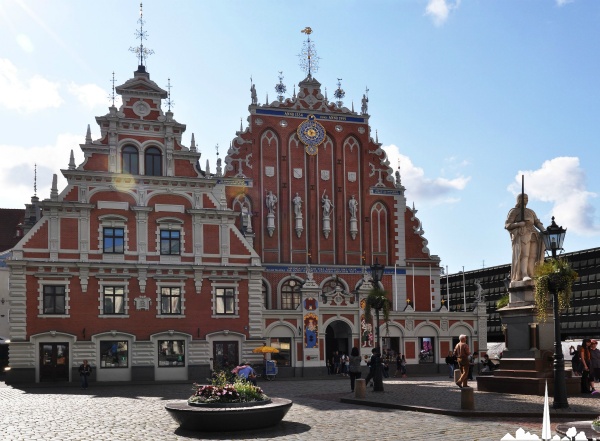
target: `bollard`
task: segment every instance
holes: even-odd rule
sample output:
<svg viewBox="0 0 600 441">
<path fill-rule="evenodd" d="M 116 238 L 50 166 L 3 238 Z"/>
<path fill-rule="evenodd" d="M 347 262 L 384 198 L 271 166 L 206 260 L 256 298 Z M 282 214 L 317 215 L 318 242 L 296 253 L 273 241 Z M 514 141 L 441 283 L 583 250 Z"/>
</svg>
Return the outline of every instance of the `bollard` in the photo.
<svg viewBox="0 0 600 441">
<path fill-rule="evenodd" d="M 458 382 L 458 381 L 460 377 L 460 369 L 455 369 L 454 372 L 454 381 L 455 383 Z"/>
<path fill-rule="evenodd" d="M 468 387 L 463 387 L 461 390 L 461 409 L 466 410 L 474 410 L 474 389 L 471 387 L 466 386 Z"/>
<path fill-rule="evenodd" d="M 355 398 L 365 398 L 366 396 L 366 383 L 365 379 L 356 379 L 355 382 Z"/>
</svg>

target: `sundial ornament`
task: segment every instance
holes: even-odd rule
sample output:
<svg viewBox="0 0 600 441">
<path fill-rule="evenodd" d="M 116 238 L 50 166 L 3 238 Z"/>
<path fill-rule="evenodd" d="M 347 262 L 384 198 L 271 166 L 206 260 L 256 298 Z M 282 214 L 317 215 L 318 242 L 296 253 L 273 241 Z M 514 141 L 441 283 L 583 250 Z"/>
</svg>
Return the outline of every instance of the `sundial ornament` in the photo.
<svg viewBox="0 0 600 441">
<path fill-rule="evenodd" d="M 316 120 L 314 115 L 309 115 L 307 119 L 300 124 L 297 129 L 297 135 L 300 140 L 305 145 L 305 149 L 308 155 L 316 155 L 318 150 L 318 146 L 324 142 L 326 136 L 326 132 L 323 126 L 318 122 Z"/>
</svg>

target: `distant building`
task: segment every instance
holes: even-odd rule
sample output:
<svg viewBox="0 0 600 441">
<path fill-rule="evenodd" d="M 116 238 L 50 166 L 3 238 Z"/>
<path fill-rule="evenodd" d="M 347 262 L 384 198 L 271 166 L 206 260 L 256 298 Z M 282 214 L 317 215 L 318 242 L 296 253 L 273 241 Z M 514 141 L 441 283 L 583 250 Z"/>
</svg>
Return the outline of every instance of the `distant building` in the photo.
<svg viewBox="0 0 600 441">
<path fill-rule="evenodd" d="M 594 336 L 600 336 L 600 247 L 586 250 L 566 253 L 560 255 L 569 261 L 574 269 L 578 272 L 579 276 L 573 287 L 573 295 L 571 307 L 561 314 L 561 332 L 563 340 L 572 339 L 577 340 Z M 496 302 L 508 292 L 504 282 L 510 272 L 510 264 L 464 272 L 464 286 L 462 273 L 453 274 L 441 277 L 441 290 L 444 297 L 449 293 L 449 307 L 451 311 L 463 310 L 466 298 L 466 308 L 471 311 L 476 296 L 477 288 L 474 282 L 479 281 L 482 287 L 488 316 L 488 328 L 487 333 L 489 342 L 499 342 L 504 340 L 499 314 L 496 310 Z"/>
</svg>

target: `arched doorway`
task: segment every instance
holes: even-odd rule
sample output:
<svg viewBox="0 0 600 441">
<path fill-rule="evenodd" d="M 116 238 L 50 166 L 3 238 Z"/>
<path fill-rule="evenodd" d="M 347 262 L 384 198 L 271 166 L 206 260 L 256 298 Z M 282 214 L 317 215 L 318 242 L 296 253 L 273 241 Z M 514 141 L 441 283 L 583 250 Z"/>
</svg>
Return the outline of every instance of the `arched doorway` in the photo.
<svg viewBox="0 0 600 441">
<path fill-rule="evenodd" d="M 325 350 L 326 356 L 328 361 L 331 361 L 334 353 L 336 350 L 340 354 L 345 353 L 349 355 L 352 348 L 352 331 L 349 325 L 343 321 L 338 320 L 333 322 L 326 327 Z"/>
</svg>

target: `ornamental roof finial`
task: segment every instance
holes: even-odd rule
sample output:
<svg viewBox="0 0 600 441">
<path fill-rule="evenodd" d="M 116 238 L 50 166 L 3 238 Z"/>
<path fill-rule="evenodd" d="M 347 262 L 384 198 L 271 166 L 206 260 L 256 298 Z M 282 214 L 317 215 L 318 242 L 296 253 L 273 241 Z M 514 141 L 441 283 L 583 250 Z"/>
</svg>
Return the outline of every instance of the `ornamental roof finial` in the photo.
<svg viewBox="0 0 600 441">
<path fill-rule="evenodd" d="M 305 27 L 301 32 L 307 34 L 307 40 L 303 42 L 303 46 L 300 54 L 298 55 L 300 59 L 300 65 L 301 69 L 307 73 L 307 78 L 312 78 L 312 73 L 318 71 L 318 62 L 320 58 L 317 55 L 314 44 L 310 39 L 310 35 L 314 31 L 309 27 Z"/>
<path fill-rule="evenodd" d="M 136 30 L 135 35 L 140 41 L 139 46 L 135 47 L 130 47 L 129 50 L 134 53 L 139 59 L 138 72 L 145 72 L 145 61 L 148 56 L 153 54 L 155 52 L 152 50 L 144 47 L 143 41 L 146 40 L 148 35 L 146 31 L 143 30 L 143 25 L 146 23 L 143 19 L 143 5 L 144 4 L 140 3 L 140 16 L 138 22 L 140 26 L 139 30 Z"/>
</svg>

